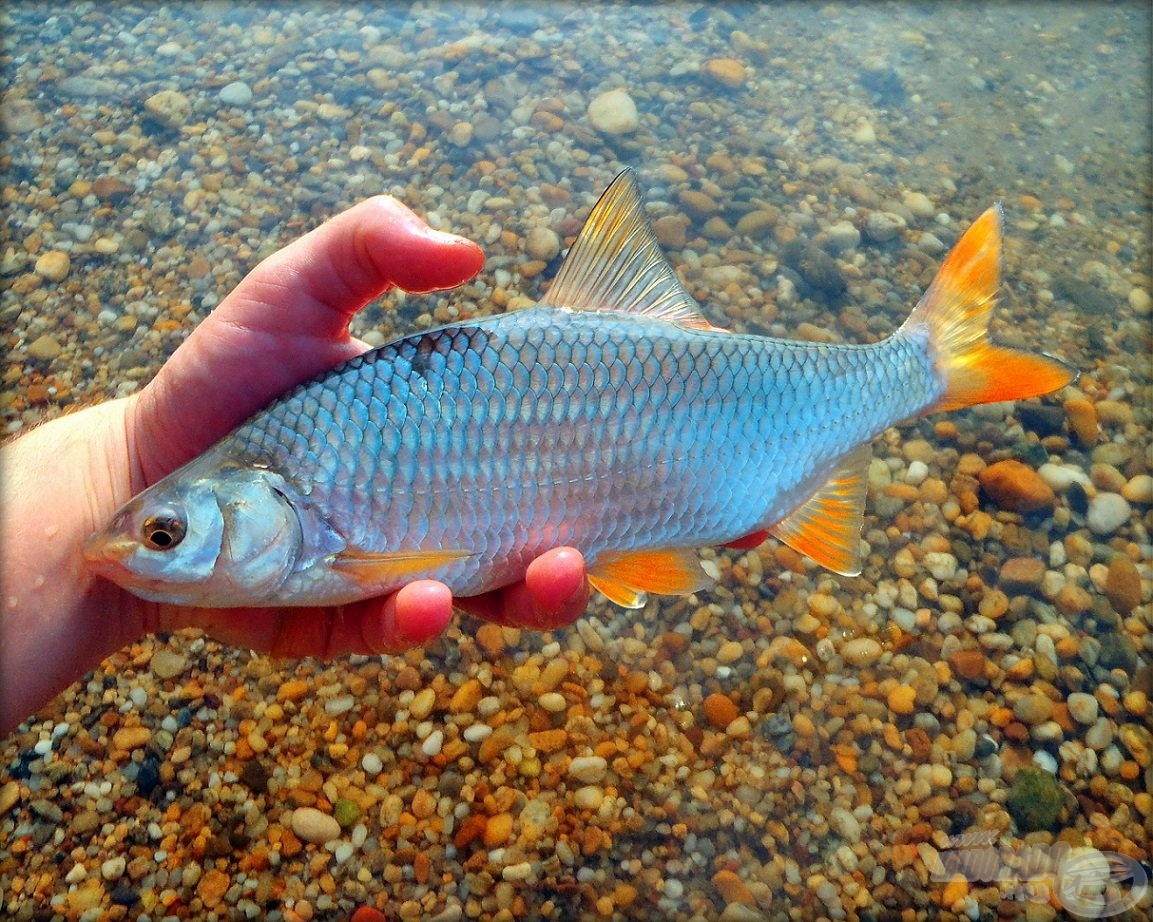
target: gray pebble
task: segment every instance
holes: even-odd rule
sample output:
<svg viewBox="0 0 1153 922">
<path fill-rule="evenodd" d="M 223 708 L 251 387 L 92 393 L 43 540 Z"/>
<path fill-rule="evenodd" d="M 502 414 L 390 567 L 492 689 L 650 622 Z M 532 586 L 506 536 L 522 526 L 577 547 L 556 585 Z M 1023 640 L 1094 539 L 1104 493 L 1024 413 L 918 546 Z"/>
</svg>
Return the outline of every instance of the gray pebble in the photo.
<svg viewBox="0 0 1153 922">
<path fill-rule="evenodd" d="M 249 105 L 253 97 L 253 90 L 244 81 L 235 81 L 222 87 L 218 95 L 221 102 L 227 105 L 242 107 Z"/>
<path fill-rule="evenodd" d="M 1103 535 L 1112 534 L 1130 519 L 1131 511 L 1131 506 L 1119 493 L 1101 492 L 1090 501 L 1085 523 L 1096 534 Z"/>
</svg>

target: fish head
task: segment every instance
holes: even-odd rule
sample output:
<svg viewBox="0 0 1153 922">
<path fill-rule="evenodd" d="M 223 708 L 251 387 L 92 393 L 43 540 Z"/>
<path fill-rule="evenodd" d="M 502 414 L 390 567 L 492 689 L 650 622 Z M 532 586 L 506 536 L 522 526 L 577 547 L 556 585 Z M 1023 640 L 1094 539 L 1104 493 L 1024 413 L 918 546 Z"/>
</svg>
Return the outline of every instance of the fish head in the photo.
<svg viewBox="0 0 1153 922">
<path fill-rule="evenodd" d="M 83 552 L 90 570 L 148 600 L 204 607 L 267 604 L 275 599 L 277 589 L 292 574 L 302 547 L 301 523 L 278 475 L 258 469 L 218 470 L 208 476 L 188 476 L 180 470 L 136 496 L 116 513 L 108 525 L 89 539 Z"/>
</svg>

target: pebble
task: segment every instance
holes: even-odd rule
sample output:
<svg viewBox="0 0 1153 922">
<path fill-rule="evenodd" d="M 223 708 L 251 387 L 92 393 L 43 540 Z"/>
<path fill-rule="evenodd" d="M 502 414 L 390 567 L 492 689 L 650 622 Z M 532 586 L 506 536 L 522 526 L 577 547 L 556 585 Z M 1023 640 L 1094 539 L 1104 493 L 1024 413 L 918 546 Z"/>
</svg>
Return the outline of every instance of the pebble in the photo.
<svg viewBox="0 0 1153 922">
<path fill-rule="evenodd" d="M 435 704 L 436 698 L 436 692 L 431 688 L 425 687 L 416 694 L 410 703 L 408 709 L 411 716 L 417 720 L 423 720 L 430 715 Z"/>
<path fill-rule="evenodd" d="M 242 107 L 248 106 L 253 98 L 253 92 L 247 83 L 240 81 L 234 81 L 221 88 L 218 94 L 220 101 L 227 105 Z"/>
<path fill-rule="evenodd" d="M 147 112 L 160 123 L 172 128 L 180 128 L 187 124 L 191 115 L 192 107 L 190 99 L 186 95 L 176 90 L 168 89 L 159 91 L 146 99 L 144 105 Z"/>
<path fill-rule="evenodd" d="M 916 704 L 917 690 L 911 686 L 902 684 L 894 687 L 887 696 L 887 703 L 890 710 L 899 715 L 908 715 L 914 712 Z"/>
<path fill-rule="evenodd" d="M 719 693 L 712 693 L 706 697 L 703 703 L 703 710 L 708 723 L 718 729 L 726 729 L 737 717 L 740 711 L 729 696 Z"/>
<path fill-rule="evenodd" d="M 732 58 L 714 58 L 704 61 L 701 70 L 703 75 L 710 80 L 726 88 L 735 89 L 742 87 L 745 83 L 748 75 L 745 66 L 739 61 Z"/>
<path fill-rule="evenodd" d="M 1065 401 L 1064 408 L 1069 428 L 1082 446 L 1091 447 L 1097 443 L 1099 435 L 1099 428 L 1096 411 L 1092 403 L 1082 398 L 1075 398 Z"/>
<path fill-rule="evenodd" d="M 325 813 L 314 807 L 297 807 L 293 812 L 291 822 L 291 827 L 294 834 L 303 841 L 316 844 L 323 844 L 336 839 L 341 835 L 341 828 L 336 818 Z"/>
<path fill-rule="evenodd" d="M 114 732 L 112 739 L 113 749 L 129 751 L 142 747 L 148 744 L 152 737 L 152 732 L 148 727 L 142 726 L 123 727 Z"/>
<path fill-rule="evenodd" d="M 744 651 L 742 644 L 737 641 L 726 641 L 719 647 L 716 655 L 717 661 L 723 664 L 731 664 L 743 657 Z"/>
<path fill-rule="evenodd" d="M 851 639 L 842 645 L 840 652 L 846 663 L 854 667 L 859 668 L 873 664 L 883 654 L 883 649 L 878 641 L 870 637 L 859 637 Z"/>
<path fill-rule="evenodd" d="M 1153 310 L 1153 298 L 1151 298 L 1150 293 L 1141 288 L 1134 288 L 1129 292 L 1128 301 L 1130 306 L 1137 315 L 1142 316 L 1148 316 Z"/>
<path fill-rule="evenodd" d="M 1147 474 L 1137 474 L 1129 480 L 1121 490 L 1121 495 L 1129 502 L 1144 505 L 1153 505 L 1153 475 Z"/>
<path fill-rule="evenodd" d="M 1132 509 L 1124 497 L 1117 493 L 1101 492 L 1090 500 L 1085 522 L 1093 533 L 1100 535 L 1111 535 L 1128 522 L 1132 513 Z"/>
<path fill-rule="evenodd" d="M 561 250 L 562 242 L 558 234 L 552 228 L 538 226 L 533 228 L 527 233 L 525 241 L 526 253 L 531 259 L 549 262 L 558 256 Z"/>
<path fill-rule="evenodd" d="M 1104 591 L 1115 611 L 1124 616 L 1129 615 L 1142 601 L 1142 586 L 1140 573 L 1137 568 L 1127 556 L 1117 555 L 1110 562 L 1105 580 Z"/>
<path fill-rule="evenodd" d="M 1046 571 L 1045 562 L 1035 557 L 1014 557 L 1005 561 L 1000 570 L 1000 584 L 1008 592 L 1029 592 L 1039 588 Z"/>
<path fill-rule="evenodd" d="M 636 131 L 639 126 L 639 114 L 635 103 L 627 91 L 620 89 L 614 89 L 597 96 L 589 105 L 587 114 L 591 124 L 596 130 L 609 135 L 629 134 Z"/>
<path fill-rule="evenodd" d="M 1153 763 L 1153 734 L 1147 728 L 1134 723 L 1125 723 L 1118 729 L 1118 738 L 1142 769 L 1148 769 Z"/>
<path fill-rule="evenodd" d="M 150 662 L 150 667 L 154 675 L 161 679 L 172 679 L 184 672 L 188 665 L 188 660 L 185 655 L 168 649 L 160 649 L 154 653 Z"/>
<path fill-rule="evenodd" d="M 39 256 L 35 263 L 34 270 L 37 275 L 51 282 L 60 282 L 68 276 L 71 266 L 71 262 L 68 253 L 61 250 L 49 250 Z"/>
<path fill-rule="evenodd" d="M 1045 695 L 1039 694 L 1025 694 L 1013 705 L 1013 714 L 1026 725 L 1036 725 L 1045 722 L 1052 716 L 1054 705 L 1053 701 Z"/>
<path fill-rule="evenodd" d="M 1055 502 L 1055 495 L 1052 489 L 1033 468 L 1016 459 L 1007 459 L 984 468 L 977 476 L 981 486 L 992 501 L 1002 508 L 1016 512 L 1029 512 L 1052 509 Z"/>
<path fill-rule="evenodd" d="M 1073 692 L 1068 695 L 1066 702 L 1070 715 L 1077 723 L 1087 726 L 1092 726 L 1098 719 L 1098 702 L 1094 696 L 1083 692 Z"/>
<path fill-rule="evenodd" d="M 871 239 L 877 242 L 886 242 L 892 240 L 905 231 L 907 227 L 905 219 L 899 215 L 893 213 L 874 211 L 869 214 L 865 222 L 865 232 Z"/>
<path fill-rule="evenodd" d="M 50 361 L 58 357 L 62 351 L 62 346 L 54 337 L 48 334 L 43 334 L 28 344 L 27 349 L 28 354 L 31 358 L 42 361 Z"/>
<path fill-rule="evenodd" d="M 861 238 L 860 232 L 851 222 L 843 220 L 835 223 L 826 232 L 827 246 L 835 252 L 843 252 L 854 249 L 859 246 Z"/>
<path fill-rule="evenodd" d="M 599 783 L 603 780 L 607 769 L 607 762 L 602 756 L 580 756 L 571 760 L 566 773 L 577 780 L 587 784 Z"/>
</svg>

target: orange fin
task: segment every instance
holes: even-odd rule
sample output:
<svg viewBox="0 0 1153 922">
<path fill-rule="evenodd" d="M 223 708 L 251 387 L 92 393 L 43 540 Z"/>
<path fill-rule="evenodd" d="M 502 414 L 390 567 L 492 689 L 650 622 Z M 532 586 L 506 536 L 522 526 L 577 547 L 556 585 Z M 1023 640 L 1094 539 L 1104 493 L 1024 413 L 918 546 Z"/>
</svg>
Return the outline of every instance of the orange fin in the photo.
<svg viewBox="0 0 1153 922">
<path fill-rule="evenodd" d="M 664 256 L 643 206 L 633 170 L 627 169 L 619 174 L 597 202 L 541 304 L 572 310 L 637 314 L 665 320 L 693 329 L 720 330 L 709 323 Z"/>
<path fill-rule="evenodd" d="M 675 549 L 642 550 L 601 554 L 590 569 L 588 577 L 590 584 L 615 603 L 626 608 L 641 608 L 647 603 L 647 592 L 671 595 L 686 595 L 711 584 L 711 580 L 701 567 L 698 555 L 694 549 Z"/>
<path fill-rule="evenodd" d="M 377 553 L 361 551 L 354 548 L 349 548 L 335 555 L 332 566 L 359 584 L 370 587 L 400 578 L 418 578 L 437 567 L 459 559 L 474 556 L 472 552 L 456 549 L 436 549 Z"/>
<path fill-rule="evenodd" d="M 1002 215 L 999 205 L 989 208 L 957 242 L 901 331 L 907 335 L 926 330 L 935 358 L 937 370 L 946 385 L 945 395 L 929 411 L 948 410 L 977 404 L 1028 398 L 1050 393 L 1075 380 L 1078 372 L 1057 358 L 994 344 L 988 337 L 989 323 L 1000 283 L 1002 228 Z"/>
<path fill-rule="evenodd" d="M 864 443 L 845 457 L 831 479 L 802 505 L 783 520 L 769 529 L 770 533 L 792 548 L 832 571 L 849 577 L 860 574 L 860 539 L 867 486 L 867 471 L 871 456 L 871 447 Z"/>
</svg>

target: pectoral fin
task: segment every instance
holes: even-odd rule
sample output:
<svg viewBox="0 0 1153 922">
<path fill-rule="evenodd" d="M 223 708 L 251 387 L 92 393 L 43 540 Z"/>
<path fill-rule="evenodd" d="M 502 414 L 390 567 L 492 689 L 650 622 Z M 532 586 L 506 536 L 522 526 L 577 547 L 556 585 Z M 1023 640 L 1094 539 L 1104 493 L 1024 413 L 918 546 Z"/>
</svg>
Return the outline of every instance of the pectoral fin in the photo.
<svg viewBox="0 0 1153 922">
<path fill-rule="evenodd" d="M 419 578 L 435 568 L 459 559 L 473 556 L 473 552 L 459 549 L 436 549 L 377 553 L 348 548 L 334 556 L 332 566 L 359 584 L 369 587 L 397 579 Z"/>
<path fill-rule="evenodd" d="M 860 539 L 867 486 L 867 471 L 872 449 L 867 444 L 860 446 L 844 459 L 832 478 L 801 506 L 786 518 L 769 529 L 770 533 L 792 548 L 834 572 L 848 576 L 860 574 Z"/>
<path fill-rule="evenodd" d="M 590 569 L 588 578 L 591 585 L 615 603 L 625 608 L 638 609 L 646 604 L 648 592 L 671 595 L 685 595 L 711 585 L 711 580 L 701 567 L 699 559 L 694 549 L 668 549 L 644 550 L 601 554 Z"/>
</svg>

